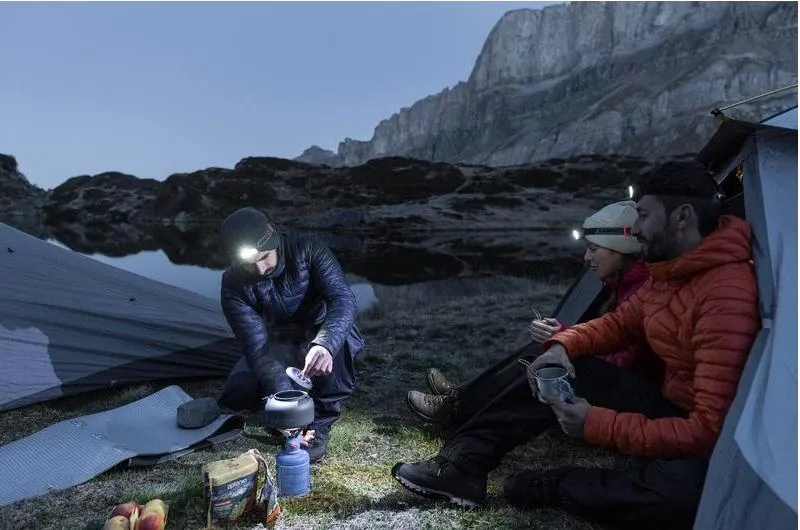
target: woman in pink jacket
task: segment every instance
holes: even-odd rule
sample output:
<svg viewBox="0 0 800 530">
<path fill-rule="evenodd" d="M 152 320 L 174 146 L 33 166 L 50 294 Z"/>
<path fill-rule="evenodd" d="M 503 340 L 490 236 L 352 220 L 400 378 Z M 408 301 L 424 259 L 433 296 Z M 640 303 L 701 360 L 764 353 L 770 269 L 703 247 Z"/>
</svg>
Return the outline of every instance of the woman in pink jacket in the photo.
<svg viewBox="0 0 800 530">
<path fill-rule="evenodd" d="M 641 244 L 629 231 L 637 217 L 636 203 L 632 201 L 621 201 L 604 207 L 584 221 L 581 234 L 586 243 L 584 259 L 588 266 L 595 270 L 604 283 L 606 297 L 600 308 L 599 315 L 611 311 L 628 300 L 649 277 L 649 273 L 640 255 Z M 423 420 L 449 426 L 459 425 L 480 408 L 485 401 L 510 382 L 508 378 L 525 377 L 524 367 L 516 362 L 518 358 L 530 353 L 529 347 L 518 356 L 512 356 L 497 363 L 469 381 L 460 385 L 452 384 L 435 368 L 429 369 L 426 375 L 431 394 L 414 391 L 407 392 L 407 403 L 410 409 Z M 597 357 L 626 369 L 644 373 L 649 377 L 658 378 L 661 370 L 646 344 L 631 347 L 625 350 Z M 564 325 L 551 317 L 532 321 L 529 328 L 529 340 L 533 342 L 536 349 L 558 331 L 565 329 Z"/>
</svg>

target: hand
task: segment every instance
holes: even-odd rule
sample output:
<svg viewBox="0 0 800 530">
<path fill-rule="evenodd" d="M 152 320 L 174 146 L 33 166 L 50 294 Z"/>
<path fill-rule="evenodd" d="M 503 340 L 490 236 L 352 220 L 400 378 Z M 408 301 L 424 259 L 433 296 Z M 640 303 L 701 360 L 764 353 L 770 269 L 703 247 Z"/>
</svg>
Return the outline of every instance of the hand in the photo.
<svg viewBox="0 0 800 530">
<path fill-rule="evenodd" d="M 568 357 L 565 348 L 560 344 L 553 344 L 549 349 L 540 355 L 532 362 L 528 368 L 531 372 L 546 364 L 555 364 L 560 365 L 567 369 L 571 377 L 575 378 L 575 369 Z"/>
<path fill-rule="evenodd" d="M 559 401 L 552 404 L 551 407 L 557 418 L 563 432 L 569 436 L 576 438 L 583 438 L 584 425 L 586 416 L 591 405 L 585 399 L 581 398 L 575 397 L 571 403 Z"/>
<path fill-rule="evenodd" d="M 575 378 L 575 371 L 574 367 L 570 361 L 563 346 L 559 344 L 555 344 L 546 351 L 537 357 L 527 368 L 527 378 L 533 395 L 541 402 L 549 405 L 550 403 L 539 396 L 535 375 L 535 371 L 543 365 L 550 364 L 554 364 L 562 366 L 567 369 L 570 377 Z"/>
<path fill-rule="evenodd" d="M 303 433 L 300 440 L 301 447 L 305 447 L 309 445 L 310 442 L 314 439 L 315 435 L 315 430 L 308 430 Z"/>
<path fill-rule="evenodd" d="M 332 372 L 333 362 L 331 353 L 324 346 L 314 345 L 309 350 L 305 358 L 305 365 L 302 372 L 305 377 L 310 378 L 319 375 L 327 375 Z"/>
<path fill-rule="evenodd" d="M 561 324 L 555 318 L 544 318 L 546 319 L 533 320 L 530 325 L 529 329 L 531 337 L 535 342 L 543 343 L 553 336 L 560 328 Z"/>
</svg>

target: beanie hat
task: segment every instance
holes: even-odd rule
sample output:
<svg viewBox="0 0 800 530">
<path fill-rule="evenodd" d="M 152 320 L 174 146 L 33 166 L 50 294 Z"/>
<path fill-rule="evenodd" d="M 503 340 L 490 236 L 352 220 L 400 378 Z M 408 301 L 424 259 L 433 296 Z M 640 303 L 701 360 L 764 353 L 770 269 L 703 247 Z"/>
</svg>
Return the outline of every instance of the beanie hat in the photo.
<svg viewBox="0 0 800 530">
<path fill-rule="evenodd" d="M 636 202 L 627 200 L 608 205 L 587 218 L 582 225 L 583 238 L 596 245 L 624 254 L 636 254 L 642 252 L 642 246 L 635 236 L 630 235 L 630 231 L 637 218 Z"/>
<path fill-rule="evenodd" d="M 251 207 L 245 207 L 234 212 L 223 221 L 221 228 L 221 239 L 224 246 L 231 253 L 236 252 L 239 247 L 246 246 L 254 248 L 259 252 L 276 249 L 280 246 L 280 234 L 275 225 L 263 212 Z"/>
</svg>

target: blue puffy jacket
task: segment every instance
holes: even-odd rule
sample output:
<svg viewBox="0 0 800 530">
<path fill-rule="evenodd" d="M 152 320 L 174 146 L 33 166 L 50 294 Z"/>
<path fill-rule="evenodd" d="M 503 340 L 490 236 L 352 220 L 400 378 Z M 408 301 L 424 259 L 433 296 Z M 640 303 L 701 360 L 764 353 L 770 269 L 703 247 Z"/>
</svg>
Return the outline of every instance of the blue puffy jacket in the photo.
<svg viewBox="0 0 800 530">
<path fill-rule="evenodd" d="M 224 272 L 221 284 L 221 302 L 224 315 L 240 344 L 252 370 L 261 379 L 261 369 L 269 353 L 270 334 L 312 335 L 310 344 L 324 346 L 335 358 L 347 340 L 351 356 L 355 355 L 363 346 L 364 342 L 355 323 L 358 312 L 356 299 L 337 260 L 329 249 L 315 236 L 289 232 L 284 234 L 278 252 L 278 263 L 275 271 L 265 278 L 248 273 L 238 266 L 233 265 Z"/>
</svg>

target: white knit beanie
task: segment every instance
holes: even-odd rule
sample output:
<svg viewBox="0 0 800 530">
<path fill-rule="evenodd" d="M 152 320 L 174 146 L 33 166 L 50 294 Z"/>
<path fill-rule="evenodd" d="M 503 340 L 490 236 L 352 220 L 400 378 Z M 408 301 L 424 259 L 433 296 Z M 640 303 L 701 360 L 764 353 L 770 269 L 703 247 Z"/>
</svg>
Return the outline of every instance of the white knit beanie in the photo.
<svg viewBox="0 0 800 530">
<path fill-rule="evenodd" d="M 585 230 L 591 232 L 591 229 L 625 228 L 630 232 L 637 217 L 636 205 L 634 201 L 626 200 L 606 206 L 586 219 L 581 227 Z M 636 254 L 642 251 L 642 244 L 632 235 L 616 234 L 589 233 L 584 235 L 584 239 L 599 246 L 624 254 Z"/>
</svg>

